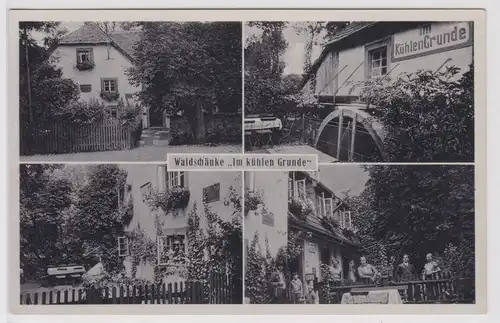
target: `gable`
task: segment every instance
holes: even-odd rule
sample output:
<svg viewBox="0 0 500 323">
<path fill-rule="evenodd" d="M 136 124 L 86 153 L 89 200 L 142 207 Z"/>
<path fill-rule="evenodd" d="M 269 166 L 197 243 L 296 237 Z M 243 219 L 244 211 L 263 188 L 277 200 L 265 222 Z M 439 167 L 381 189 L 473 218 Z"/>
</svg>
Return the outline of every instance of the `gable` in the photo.
<svg viewBox="0 0 500 323">
<path fill-rule="evenodd" d="M 124 56 L 131 61 L 133 62 L 134 46 L 139 40 L 140 32 L 136 31 L 130 31 L 116 32 L 108 34 L 103 31 L 98 25 L 92 22 L 85 22 L 83 26 L 65 36 L 58 42 L 57 46 L 74 45 L 111 45 Z"/>
</svg>

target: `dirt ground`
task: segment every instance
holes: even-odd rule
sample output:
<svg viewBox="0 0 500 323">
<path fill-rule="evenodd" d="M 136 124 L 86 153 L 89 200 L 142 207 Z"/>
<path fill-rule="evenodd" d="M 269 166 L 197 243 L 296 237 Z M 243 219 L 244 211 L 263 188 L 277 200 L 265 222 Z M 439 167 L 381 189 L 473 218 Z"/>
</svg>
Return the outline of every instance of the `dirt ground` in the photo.
<svg viewBox="0 0 500 323">
<path fill-rule="evenodd" d="M 174 146 L 162 147 L 150 146 L 142 147 L 130 150 L 110 151 L 86 153 L 46 155 L 20 156 L 20 162 L 142 162 L 162 162 L 166 160 L 166 154 L 171 153 L 204 153 L 208 154 L 223 153 L 241 153 L 241 145 L 204 146 L 186 145 L 188 146 Z"/>
</svg>

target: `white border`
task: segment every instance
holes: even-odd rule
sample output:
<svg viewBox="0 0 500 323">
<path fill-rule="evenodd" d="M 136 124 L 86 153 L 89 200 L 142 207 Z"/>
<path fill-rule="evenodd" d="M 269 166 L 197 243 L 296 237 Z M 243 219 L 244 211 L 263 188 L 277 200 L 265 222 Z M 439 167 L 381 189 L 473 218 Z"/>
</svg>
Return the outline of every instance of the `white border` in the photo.
<svg viewBox="0 0 500 323">
<path fill-rule="evenodd" d="M 366 313 L 365 309 L 367 309 L 366 305 L 362 307 L 350 306 L 350 308 L 349 312 L 359 314 Z M 379 15 L 381 11 L 373 11 L 371 12 L 366 12 L 371 15 L 369 16 L 372 17 L 368 20 L 389 20 L 378 17 L 381 15 Z M 476 162 L 478 167 L 483 173 L 486 169 L 482 166 L 485 166 L 485 161 L 483 158 L 479 159 L 476 158 Z M 46 8 L 52 4 L 49 2 L 56 3 L 60 3 L 55 5 L 57 7 L 61 7 L 61 3 L 62 4 L 67 7 L 67 2 L 63 2 L 59 1 L 60 2 L 52 1 L 44 1 L 43 4 Z M 452 3 L 450 0 L 448 5 L 460 6 L 464 4 L 464 3 L 470 6 L 470 2 L 468 0 L 467 2 L 463 1 L 453 1 Z M 436 1 L 431 1 L 423 0 L 418 2 L 421 5 L 436 5 Z M 248 313 L 258 310 L 260 314 L 261 313 L 268 312 L 267 310 L 263 311 L 263 306 L 258 309 L 254 308 L 249 310 L 245 309 L 243 310 Z M 373 317 L 370 319 L 377 320 L 378 323 L 382 320 L 387 321 L 391 321 L 389 320 L 393 318 L 383 317 Z M 458 320 L 464 320 L 470 321 L 472 317 L 463 317 L 459 318 L 455 317 L 452 319 L 456 322 Z M 99 1 L 95 1 L 91 0 L 86 2 L 87 5 L 94 6 Z M 446 19 L 444 20 L 452 20 L 449 15 L 451 13 L 450 11 L 446 12 L 442 12 L 442 14 L 446 14 Z M 14 172 L 15 175 L 17 172 L 17 166 L 10 164 L 15 168 L 11 168 L 11 169 L 10 173 Z M 313 310 L 307 312 L 323 312 L 323 310 L 319 310 L 319 308 L 315 306 Z M 264 7 L 261 3 L 264 1 L 253 1 L 252 4 L 255 5 L 260 5 Z M 418 317 L 420 318 L 416 318 L 420 323 L 422 319 L 423 320 L 428 321 L 428 317 Z M 484 190 L 481 190 L 481 196 L 480 194 L 481 200 L 484 200 L 485 196 L 485 194 Z M 71 317 L 71 320 L 75 320 L 84 319 L 87 321 L 90 317 L 85 318 L 81 318 Z M 290 6 L 294 6 L 292 5 L 297 2 L 295 1 L 289 1 L 285 2 Z M 116 312 L 120 311 L 123 315 L 124 314 L 123 307 L 118 307 Z M 318 20 L 324 20 L 319 17 L 320 16 L 324 16 L 324 14 L 318 14 L 315 19 Z M 334 310 L 335 310 L 335 312 L 340 314 L 340 307 L 336 306 Z M 401 20 L 401 13 L 403 13 L 403 11 L 399 11 L 398 16 L 399 18 L 394 20 Z M 400 322 L 402 318 L 400 317 L 393 317 L 394 320 Z M 356 320 L 353 316 L 348 318 L 344 318 L 344 319 L 348 319 L 349 321 Z M 183 308 L 182 312 L 187 312 L 191 311 L 187 308 Z M 430 17 L 427 14 L 427 19 L 432 20 L 437 20 L 437 19 Z M 335 17 L 330 16 L 327 20 L 336 20 Z M 177 0 L 173 2 L 170 3 L 175 5 L 175 4 L 179 5 Z M 349 5 L 353 5 L 355 1 L 351 1 L 350 0 Z M 399 2 L 394 2 L 393 5 L 398 5 L 401 3 Z M 120 318 L 120 320 L 125 321 L 127 321 L 127 318 Z M 37 321 L 43 321 L 43 319 L 38 317 Z M 483 69 L 481 74 L 479 75 L 484 75 L 485 70 Z M 168 312 L 172 313 L 178 311 L 169 310 Z M 404 320 L 412 320 L 408 317 L 405 317 Z M 303 18 L 300 19 L 302 20 L 306 20 L 306 18 L 302 14 Z M 307 308 L 301 307 L 301 312 Z M 151 312 L 155 312 L 150 306 L 149 308 L 151 309 L 150 314 Z M 142 1 L 141 4 L 143 7 L 146 6 Z M 35 6 L 38 4 L 38 6 L 43 3 L 36 3 L 35 2 Z M 350 18 L 353 20 L 357 20 L 360 18 Z M 272 16 L 276 17 L 274 16 L 276 12 L 272 12 Z M 275 18 L 272 20 L 282 20 L 284 19 L 279 19 Z M 482 209 L 478 211 L 482 211 L 484 213 L 485 213 L 483 208 L 480 208 Z M 287 313 L 291 313 L 291 312 L 289 307 Z M 34 7 L 33 3 L 28 7 Z M 87 20 L 95 20 L 95 18 L 91 18 Z M 476 47 L 478 39 L 476 35 L 476 37 Z M 184 3 L 180 5 L 183 5 L 185 8 L 186 4 Z M 456 20 L 460 20 L 462 19 L 453 18 L 453 20 L 458 19 Z M 485 86 L 481 88 L 484 92 Z M 479 319 L 480 318 L 475 318 L 477 319 L 472 319 L 475 321 Z M 368 2 L 365 2 L 365 6 L 366 4 L 370 5 Z M 79 5 L 79 7 L 84 7 L 84 5 Z M 236 312 L 239 310 L 235 311 L 231 310 L 230 312 Z M 434 313 L 438 312 L 442 312 L 440 311 L 433 311 Z M 156 1 L 157 5 L 161 3 Z M 347 11 L 343 12 L 342 17 L 346 12 Z M 153 14 L 152 16 L 157 16 L 157 14 Z M 478 150 L 481 150 L 480 147 L 477 147 Z M 478 4 L 477 0 L 474 4 Z M 81 20 L 86 19 L 82 17 L 83 18 L 78 20 Z M 249 20 L 247 15 L 246 21 L 247 20 Z M 485 143 L 485 139 L 482 143 L 483 144 Z M 239 308 L 240 311 L 244 308 Z M 21 320 L 21 317 L 16 318 Z M 475 71 L 480 72 L 478 71 L 477 70 L 477 66 Z M 4 118 L 4 120 L 9 120 L 6 118 Z M 8 196 L 5 194 L 3 194 L 3 196 Z M 324 10 L 323 13 L 327 13 Z M 6 76 L 6 73 L 2 74 Z M 292 311 L 295 313 L 298 311 Z M 303 321 L 303 318 L 299 320 Z M 164 6 L 163 2 L 161 5 Z M 222 312 L 227 312 L 223 310 Z M 494 258 L 489 258 L 492 259 L 496 259 Z M 274 6 L 277 4 L 273 4 Z M 407 11 L 404 13 L 408 13 Z M 342 19 L 346 19 L 345 17 Z M 290 20 L 292 19 L 288 19 L 286 20 Z M 483 41 L 483 45 L 484 47 L 484 43 Z M 436 309 L 435 307 L 432 309 Z M 277 311 L 273 311 L 271 312 L 275 312 Z M 19 4 L 16 5 L 20 6 Z M 78 312 L 78 309 L 74 309 L 77 310 Z M 293 318 L 289 318 L 292 319 L 293 321 Z M 484 152 L 484 150 L 481 151 Z M 6 193 L 6 191 L 3 192 Z M 297 317 L 294 318 L 297 319 Z M 277 1 L 280 2 L 282 1 Z M 269 7 L 269 2 L 268 5 Z M 411 13 L 412 14 L 415 12 Z M 260 18 L 263 19 L 265 18 Z M 11 139 L 13 138 L 8 138 Z M 11 158 L 12 160 L 12 155 Z M 288 317 L 287 320 L 289 319 Z"/>
</svg>

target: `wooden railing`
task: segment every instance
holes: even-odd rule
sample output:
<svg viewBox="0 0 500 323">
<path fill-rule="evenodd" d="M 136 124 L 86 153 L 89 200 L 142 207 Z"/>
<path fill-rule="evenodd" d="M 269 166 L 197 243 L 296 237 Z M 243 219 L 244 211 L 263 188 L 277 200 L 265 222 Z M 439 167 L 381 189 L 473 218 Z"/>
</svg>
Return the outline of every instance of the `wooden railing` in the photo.
<svg viewBox="0 0 500 323">
<path fill-rule="evenodd" d="M 329 283 L 318 283 L 320 303 L 325 304 L 340 304 L 344 293 L 349 293 L 353 289 L 371 289 L 375 290 L 386 289 L 397 289 L 399 292 L 404 303 L 410 304 L 427 303 L 474 303 L 474 278 L 454 278 L 451 273 L 443 272 L 439 272 L 424 278 L 417 275 L 402 277 L 384 277 L 375 283 L 370 281 L 361 281 L 356 284 L 347 282 Z"/>
</svg>

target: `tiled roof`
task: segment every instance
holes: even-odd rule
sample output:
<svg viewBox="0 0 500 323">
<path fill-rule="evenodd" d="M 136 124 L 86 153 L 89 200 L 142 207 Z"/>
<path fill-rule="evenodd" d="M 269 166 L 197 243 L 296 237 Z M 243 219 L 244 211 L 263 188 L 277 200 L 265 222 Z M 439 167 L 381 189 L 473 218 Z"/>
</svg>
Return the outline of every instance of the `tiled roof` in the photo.
<svg viewBox="0 0 500 323">
<path fill-rule="evenodd" d="M 83 26 L 76 30 L 68 34 L 62 38 L 59 42 L 59 44 L 103 44 L 112 42 L 107 34 L 94 23 L 90 22 L 86 22 Z"/>
<path fill-rule="evenodd" d="M 92 44 L 111 44 L 129 58 L 132 59 L 134 52 L 134 46 L 140 38 L 140 31 L 129 31 L 115 32 L 107 34 L 96 24 L 92 22 L 86 22 L 83 26 L 63 37 L 58 43 L 61 45 Z"/>
<path fill-rule="evenodd" d="M 330 41 L 326 46 L 328 46 L 355 33 L 363 29 L 371 26 L 375 24 L 375 22 L 361 22 L 357 21 L 359 22 L 353 22 L 348 25 L 333 36 L 333 37 Z"/>
<path fill-rule="evenodd" d="M 117 32 L 111 33 L 109 35 L 118 46 L 130 56 L 133 57 L 134 53 L 134 46 L 139 40 L 140 36 L 140 32 L 138 31 L 125 31 L 121 32 Z"/>
<path fill-rule="evenodd" d="M 307 229 L 311 229 L 319 233 L 329 237 L 333 240 L 335 240 L 355 246 L 359 246 L 359 243 L 355 236 L 349 238 L 343 235 L 341 228 L 335 228 L 331 231 L 327 229 L 322 225 L 321 220 L 315 213 L 311 214 L 307 216 L 306 221 L 304 221 L 296 216 L 289 212 L 288 213 L 288 220 L 295 224 L 299 226 Z"/>
</svg>

